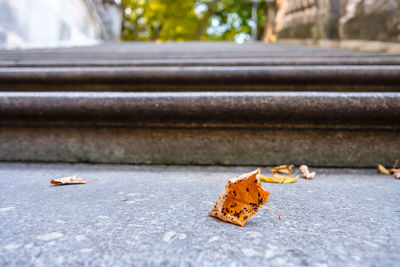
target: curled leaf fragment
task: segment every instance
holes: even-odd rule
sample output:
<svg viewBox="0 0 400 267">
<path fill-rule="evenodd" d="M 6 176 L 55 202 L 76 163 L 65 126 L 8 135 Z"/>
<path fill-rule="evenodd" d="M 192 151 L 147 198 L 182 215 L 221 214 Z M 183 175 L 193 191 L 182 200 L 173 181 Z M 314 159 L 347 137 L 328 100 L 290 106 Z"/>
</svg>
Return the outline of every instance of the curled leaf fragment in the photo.
<svg viewBox="0 0 400 267">
<path fill-rule="evenodd" d="M 383 165 L 379 164 L 377 168 L 377 172 L 382 174 L 389 175 L 390 175 L 389 169 L 388 171 Z"/>
<path fill-rule="evenodd" d="M 78 177 L 75 175 L 73 176 L 69 176 L 61 178 L 51 180 L 50 183 L 54 185 L 62 185 L 79 184 L 85 184 L 87 181 L 82 178 Z"/>
<path fill-rule="evenodd" d="M 299 169 L 302 173 L 303 174 L 303 178 L 307 179 L 308 180 L 312 180 L 316 174 L 315 172 L 311 172 L 310 174 L 309 169 L 307 165 L 301 165 L 299 168 Z"/>
<path fill-rule="evenodd" d="M 400 173 L 400 169 L 391 168 L 393 169 L 389 169 L 390 174 L 399 173 Z"/>
<path fill-rule="evenodd" d="M 396 160 L 393 167 L 391 168 L 395 169 L 397 167 L 398 161 L 399 160 Z"/>
<path fill-rule="evenodd" d="M 281 166 L 277 166 L 271 169 L 271 172 L 274 173 L 291 174 L 292 172 L 293 165 L 279 165 Z"/>
<path fill-rule="evenodd" d="M 400 169 L 398 169 L 396 168 L 398 163 L 398 160 L 396 160 L 393 167 L 388 171 L 395 176 L 397 178 L 395 174 L 398 173 L 400 173 Z"/>
<path fill-rule="evenodd" d="M 260 176 L 260 180 L 264 182 L 275 183 L 295 183 L 298 177 L 299 176 L 293 177 L 281 175 L 277 173 L 275 173 L 274 176 L 265 176 L 261 174 Z"/>
</svg>

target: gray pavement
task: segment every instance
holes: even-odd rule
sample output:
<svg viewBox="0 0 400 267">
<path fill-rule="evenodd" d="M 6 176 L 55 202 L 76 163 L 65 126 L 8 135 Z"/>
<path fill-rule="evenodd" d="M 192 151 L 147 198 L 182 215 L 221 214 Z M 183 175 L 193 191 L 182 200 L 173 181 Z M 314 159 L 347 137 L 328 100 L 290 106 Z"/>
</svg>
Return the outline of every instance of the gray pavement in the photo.
<svg viewBox="0 0 400 267">
<path fill-rule="evenodd" d="M 400 266 L 400 181 L 388 176 L 380 175 L 371 169 L 317 169 L 317 175 L 314 181 L 300 180 L 294 184 L 263 184 L 264 188 L 271 191 L 268 206 L 280 212 L 282 220 L 278 220 L 275 215 L 261 209 L 243 228 L 223 222 L 207 215 L 229 178 L 256 168 L 254 167 L 177 167 L 116 165 L 16 164 L 2 163 L 0 167 L 0 266 L 43 265 L 91 265 L 118 266 L 127 265 L 150 266 L 166 265 L 265 266 Z M 76 174 L 84 178 L 97 180 L 84 185 L 55 187 L 49 184 L 50 179 Z"/>
</svg>

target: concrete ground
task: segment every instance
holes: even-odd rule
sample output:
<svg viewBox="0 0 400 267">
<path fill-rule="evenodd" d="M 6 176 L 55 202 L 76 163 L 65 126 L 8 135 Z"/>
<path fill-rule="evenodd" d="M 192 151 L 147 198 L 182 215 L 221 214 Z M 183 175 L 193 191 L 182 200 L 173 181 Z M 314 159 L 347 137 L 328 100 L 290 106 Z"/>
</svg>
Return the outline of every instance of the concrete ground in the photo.
<svg viewBox="0 0 400 267">
<path fill-rule="evenodd" d="M 254 167 L 187 167 L 45 164 L 16 164 L 2 163 L 0 167 L 0 266 L 43 265 L 94 265 L 115 266 L 128 265 L 151 266 L 165 265 L 266 266 L 400 266 L 400 181 L 389 176 L 379 175 L 372 169 L 317 169 L 317 177 L 311 181 L 300 179 L 294 184 L 271 184 L 263 183 L 263 187 L 271 192 L 268 205 L 281 213 L 282 221 L 273 214 L 261 209 L 244 227 L 223 222 L 207 215 L 229 178 L 256 168 Z M 97 180 L 83 185 L 55 187 L 49 184 L 50 179 L 76 174 L 84 178 Z"/>
</svg>

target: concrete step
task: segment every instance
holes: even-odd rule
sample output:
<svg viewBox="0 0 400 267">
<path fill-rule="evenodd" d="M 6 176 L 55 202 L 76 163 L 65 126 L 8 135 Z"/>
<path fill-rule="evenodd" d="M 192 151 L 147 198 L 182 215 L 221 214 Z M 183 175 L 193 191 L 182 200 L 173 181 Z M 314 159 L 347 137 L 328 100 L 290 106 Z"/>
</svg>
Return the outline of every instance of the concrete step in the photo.
<svg viewBox="0 0 400 267">
<path fill-rule="evenodd" d="M 400 57 L 381 53 L 358 52 L 279 44 L 187 43 L 180 44 L 122 43 L 84 47 L 1 51 L 0 56 L 0 161 L 22 161 L 165 164 L 273 165 L 285 162 L 306 163 L 315 166 L 372 167 L 379 163 L 390 165 L 399 157 L 400 87 Z"/>
<path fill-rule="evenodd" d="M 288 162 L 297 164 L 306 163 L 315 166 L 342 166 L 373 167 L 380 163 L 390 165 L 399 157 L 400 93 L 379 93 L 257 92 L 137 93 L 98 93 L 46 92 L 38 93 L 32 92 L 18 93 L 2 92 L 0 96 L 1 129 L 0 134 L 0 159 L 4 161 L 45 161 L 152 164 L 273 165 Z"/>
<path fill-rule="evenodd" d="M 250 91 L 363 91 L 399 91 L 400 77 L 400 66 L 378 66 L 372 65 L 370 66 L 198 66 L 176 67 L 166 66 L 162 67 L 156 66 L 128 67 L 48 67 L 0 68 L 0 91 L 135 91 Z"/>
<path fill-rule="evenodd" d="M 1 51 L 0 56 L 0 91 L 170 91 L 344 91 L 377 91 L 399 92 L 400 80 L 400 56 L 374 53 L 347 51 L 275 44 L 269 45 L 259 44 L 236 45 L 231 43 L 147 44 L 128 43 L 130 44 L 102 45 L 91 47 Z"/>
<path fill-rule="evenodd" d="M 353 65 L 357 66 L 370 65 L 378 66 L 383 65 L 400 65 L 400 57 L 396 56 L 358 56 L 350 55 L 346 56 L 342 55 L 329 57 L 324 56 L 318 57 L 309 54 L 309 56 L 289 57 L 285 56 L 269 57 L 243 57 L 211 58 L 202 57 L 200 58 L 164 58 L 127 59 L 123 57 L 119 58 L 101 58 L 97 57 L 89 58 L 45 58 L 41 57 L 40 60 L 28 58 L 29 59 L 4 59 L 0 61 L 0 68 L 12 67 L 23 67 L 27 68 L 34 67 L 126 67 L 149 66 L 298 66 Z"/>
<path fill-rule="evenodd" d="M 346 50 L 320 48 L 310 46 L 292 45 L 280 43 L 269 44 L 259 43 L 236 44 L 231 42 L 196 42 L 174 43 L 134 42 L 125 42 L 121 43 L 104 43 L 92 46 L 45 48 L 20 50 L 22 49 L 4 50 L 0 56 L 1 59 L 23 59 L 34 58 L 38 59 L 48 57 L 65 58 L 76 57 L 91 58 L 95 57 L 104 58 L 185 58 L 219 58 L 241 56 L 257 57 L 263 55 L 271 57 L 282 56 L 301 56 L 305 55 L 314 57 L 323 56 L 356 55 L 354 56 L 382 56 L 389 55 L 382 52 L 362 52 Z M 390 56 L 396 56 L 394 53 Z"/>
<path fill-rule="evenodd" d="M 246 224 L 244 228 L 209 217 L 208 213 L 228 180 L 244 172 L 252 171 L 256 167 L 184 167 L 52 164 L 0 164 L 0 266 L 62 265 L 151 266 L 201 266 L 205 265 L 228 266 L 319 266 L 323 265 L 344 266 L 396 266 L 400 261 L 399 179 L 375 173 L 375 169 L 312 169 L 318 173 L 312 182 L 300 178 L 295 184 L 262 184 L 265 189 L 270 191 L 268 206 L 278 211 L 283 218 L 279 221 L 276 216 L 264 210 L 259 210 Z M 72 174 L 94 181 L 83 185 L 56 187 L 50 185 L 49 180 Z M 268 167 L 263 171 L 268 174 Z"/>
</svg>

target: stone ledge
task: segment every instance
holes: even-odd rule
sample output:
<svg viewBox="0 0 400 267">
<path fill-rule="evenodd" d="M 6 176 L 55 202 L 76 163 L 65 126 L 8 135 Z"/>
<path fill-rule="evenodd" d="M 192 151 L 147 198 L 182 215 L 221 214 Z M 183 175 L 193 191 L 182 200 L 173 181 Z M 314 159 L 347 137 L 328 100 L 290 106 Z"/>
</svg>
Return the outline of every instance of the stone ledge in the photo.
<svg viewBox="0 0 400 267">
<path fill-rule="evenodd" d="M 333 91 L 337 90 L 344 91 L 371 91 L 375 87 L 375 91 L 399 91 L 400 77 L 400 66 L 396 65 L 365 66 L 212 66 L 158 67 L 61 67 L 19 68 L 0 68 L 0 91 L 20 90 L 27 91 L 44 91 L 48 90 L 63 91 L 72 89 L 76 91 L 85 88 L 91 91 L 101 90 L 104 86 L 110 90 L 115 91 L 122 87 L 129 91 L 144 90 L 149 91 L 160 90 L 167 85 L 167 91 L 191 91 L 194 86 L 207 91 L 215 91 L 214 87 L 223 87 L 226 91 L 239 90 L 252 90 L 249 88 L 258 87 L 264 91 L 291 88 L 297 91 L 319 89 L 323 91 Z"/>
<path fill-rule="evenodd" d="M 256 127 L 264 127 L 269 124 L 288 125 L 331 126 L 341 126 L 345 127 L 362 126 L 383 126 L 394 127 L 399 126 L 395 122 L 400 120 L 400 93 L 355 93 L 291 92 L 197 92 L 143 93 L 126 93 L 48 92 L 1 92 L 0 97 L 0 108 L 1 122 L 6 125 L 13 122 L 23 121 L 29 125 L 36 122 L 42 124 L 55 125 L 64 122 L 58 125 L 79 124 L 88 125 L 113 126 L 132 126 L 156 126 L 173 127 L 177 125 L 199 126 L 204 127 L 215 125 L 219 127 L 240 125 Z"/>
<path fill-rule="evenodd" d="M 35 127 L 16 126 L 1 127 L 0 136 L 0 161 L 51 162 L 73 162 L 141 164 L 192 165 L 277 165 L 287 162 L 298 164 L 306 163 L 312 166 L 335 167 L 375 167 L 379 163 L 389 166 L 399 157 L 400 137 L 397 130 L 311 129 L 251 128 L 142 128 L 122 127 L 124 128 L 68 126 L 50 127 L 39 126 Z"/>
<path fill-rule="evenodd" d="M 1 93 L 0 108 L 0 160 L 7 161 L 86 162 L 103 163 L 162 164 L 251 165 L 273 165 L 288 161 L 298 164 L 306 162 L 312 166 L 372 167 L 379 163 L 390 165 L 398 157 L 399 131 L 399 93 L 250 93 L 222 93 L 211 92 L 205 93 Z"/>
<path fill-rule="evenodd" d="M 36 60 L 32 59 L 16 60 L 0 60 L 0 68 L 12 68 L 16 67 L 20 68 L 47 67 L 129 67 L 142 66 L 146 67 L 182 66 L 315 66 L 338 65 L 372 65 L 376 66 L 393 65 L 400 65 L 400 57 L 391 55 L 362 55 L 314 56 L 302 55 L 290 57 L 282 55 L 281 56 L 253 58 L 249 57 L 215 58 L 198 58 L 166 59 L 78 59 L 69 59 L 65 58 L 57 59 L 46 59 Z"/>
</svg>

